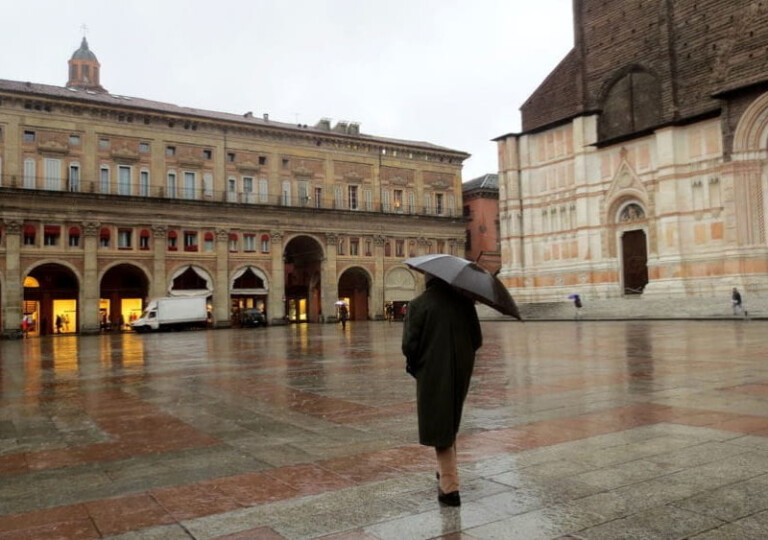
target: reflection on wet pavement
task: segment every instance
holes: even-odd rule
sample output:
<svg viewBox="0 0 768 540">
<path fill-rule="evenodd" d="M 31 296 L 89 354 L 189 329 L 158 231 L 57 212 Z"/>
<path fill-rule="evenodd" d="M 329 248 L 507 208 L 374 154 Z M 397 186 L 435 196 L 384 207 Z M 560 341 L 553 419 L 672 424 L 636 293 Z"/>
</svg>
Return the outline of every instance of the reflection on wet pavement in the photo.
<svg viewBox="0 0 768 540">
<path fill-rule="evenodd" d="M 486 538 L 758 538 L 768 527 L 768 381 L 766 323 L 759 321 L 679 322 L 581 322 L 521 323 L 484 321 L 485 344 L 479 354 L 458 445 L 462 479 L 462 508 L 439 508 L 435 499 L 433 451 L 417 445 L 413 380 L 405 374 L 400 348 L 401 324 L 351 322 L 344 333 L 335 324 L 139 335 L 65 336 L 0 342 L 0 538 L 368 538 Z"/>
</svg>

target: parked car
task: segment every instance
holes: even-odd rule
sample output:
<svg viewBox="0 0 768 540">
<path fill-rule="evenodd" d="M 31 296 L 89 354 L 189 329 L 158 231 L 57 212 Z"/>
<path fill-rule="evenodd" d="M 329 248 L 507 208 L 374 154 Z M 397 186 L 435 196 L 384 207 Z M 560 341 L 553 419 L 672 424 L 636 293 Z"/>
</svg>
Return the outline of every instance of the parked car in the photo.
<svg viewBox="0 0 768 540">
<path fill-rule="evenodd" d="M 267 326 L 267 321 L 265 316 L 263 312 L 258 309 L 254 308 L 244 309 L 241 315 L 241 323 L 243 327 L 254 327 Z"/>
</svg>

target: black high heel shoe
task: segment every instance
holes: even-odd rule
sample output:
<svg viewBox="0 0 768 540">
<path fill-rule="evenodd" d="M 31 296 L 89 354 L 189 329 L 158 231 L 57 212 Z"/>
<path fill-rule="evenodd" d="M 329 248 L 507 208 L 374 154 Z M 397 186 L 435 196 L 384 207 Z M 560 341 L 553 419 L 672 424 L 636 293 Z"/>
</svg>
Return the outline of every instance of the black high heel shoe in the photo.
<svg viewBox="0 0 768 540">
<path fill-rule="evenodd" d="M 448 493 L 444 493 L 438 486 L 438 500 L 440 504 L 451 507 L 457 507 L 461 505 L 460 495 L 459 491 L 455 491 Z"/>
</svg>

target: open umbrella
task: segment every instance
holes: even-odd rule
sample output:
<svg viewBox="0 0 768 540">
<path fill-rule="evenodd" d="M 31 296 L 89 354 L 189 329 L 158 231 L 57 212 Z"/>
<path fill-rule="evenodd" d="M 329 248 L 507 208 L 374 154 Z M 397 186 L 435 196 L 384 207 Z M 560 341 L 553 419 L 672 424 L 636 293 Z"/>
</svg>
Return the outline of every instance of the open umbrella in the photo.
<svg viewBox="0 0 768 540">
<path fill-rule="evenodd" d="M 465 259 L 446 254 L 432 254 L 406 259 L 403 263 L 420 272 L 432 275 L 445 281 L 474 299 L 491 307 L 503 314 L 509 315 L 522 320 L 514 301 L 503 283 L 484 269 L 476 264 Z"/>
<path fill-rule="evenodd" d="M 347 302 L 340 300 L 338 301 L 336 301 L 335 304 L 337 306 L 347 305 Z"/>
<path fill-rule="evenodd" d="M 568 297 L 568 299 L 574 299 L 579 297 L 579 295 L 577 294 L 570 294 Z"/>
</svg>

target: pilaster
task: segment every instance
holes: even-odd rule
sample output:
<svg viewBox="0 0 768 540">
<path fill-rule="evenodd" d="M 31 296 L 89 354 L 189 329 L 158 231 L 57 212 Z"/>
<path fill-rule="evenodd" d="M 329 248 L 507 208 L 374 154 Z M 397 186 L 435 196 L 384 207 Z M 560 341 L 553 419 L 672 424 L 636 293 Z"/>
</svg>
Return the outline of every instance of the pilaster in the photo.
<svg viewBox="0 0 768 540">
<path fill-rule="evenodd" d="M 21 337 L 21 325 L 23 294 L 23 284 L 20 265 L 20 256 L 22 221 L 10 220 L 4 223 L 6 251 L 6 263 L 5 280 L 2 298 L 2 306 L 3 336 L 9 338 L 16 338 Z"/>
<path fill-rule="evenodd" d="M 166 253 L 167 239 L 167 227 L 164 225 L 156 225 L 152 227 L 153 239 L 153 252 L 154 256 L 153 265 L 153 271 L 154 277 L 152 286 L 151 297 L 163 297 L 167 295 Z"/>
<path fill-rule="evenodd" d="M 384 260 L 385 246 L 387 239 L 384 235 L 376 235 L 373 237 L 374 251 L 374 273 L 369 305 L 369 318 L 375 320 L 383 318 L 384 309 Z"/>
<path fill-rule="evenodd" d="M 326 235 L 326 257 L 321 263 L 321 310 L 325 322 L 336 322 L 336 312 L 335 303 L 338 298 L 337 267 L 337 255 L 339 236 L 333 232 Z"/>
<path fill-rule="evenodd" d="M 83 227 L 83 281 L 80 294 L 81 299 L 79 312 L 80 320 L 80 333 L 98 333 L 100 329 L 99 308 L 100 286 L 98 272 L 98 243 L 100 228 L 100 222 L 84 222 Z"/>
<path fill-rule="evenodd" d="M 231 312 L 228 274 L 229 260 L 229 251 L 228 247 L 229 239 L 229 231 L 225 229 L 216 229 L 216 236 L 215 250 L 216 256 L 216 267 L 213 301 L 213 323 L 216 328 L 228 327 L 232 324 L 230 318 Z"/>
<path fill-rule="evenodd" d="M 269 284 L 268 305 L 268 315 L 271 319 L 272 324 L 277 323 L 281 324 L 285 322 L 285 270 L 283 256 L 283 232 L 275 230 L 270 233 L 272 264 L 272 268 L 271 283 Z"/>
</svg>

